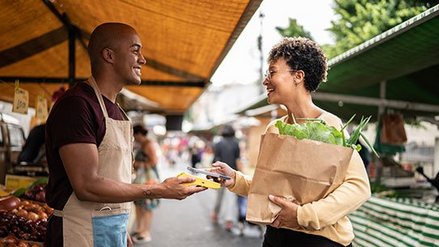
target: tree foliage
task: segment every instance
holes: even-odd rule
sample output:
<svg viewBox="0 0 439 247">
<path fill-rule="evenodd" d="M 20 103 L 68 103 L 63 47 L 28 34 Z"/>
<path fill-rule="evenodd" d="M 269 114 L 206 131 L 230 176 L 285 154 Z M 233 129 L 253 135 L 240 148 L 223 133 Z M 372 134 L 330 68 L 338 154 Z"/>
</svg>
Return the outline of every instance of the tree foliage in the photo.
<svg viewBox="0 0 439 247">
<path fill-rule="evenodd" d="M 313 39 L 310 33 L 304 29 L 304 27 L 298 24 L 296 19 L 289 18 L 289 26 L 285 28 L 277 27 L 276 28 L 276 29 L 282 36 L 287 37 L 295 37 L 299 36 L 304 37 L 311 39 Z"/>
<path fill-rule="evenodd" d="M 340 54 L 403 22 L 424 11 L 431 5 L 428 1 L 404 0 L 359 0 L 355 1 L 349 0 L 335 0 L 333 9 L 338 19 L 331 22 L 331 27 L 329 29 L 336 41 L 336 45 L 328 47 L 329 49 L 326 51 L 330 57 Z"/>
<path fill-rule="evenodd" d="M 417 15 L 434 5 L 439 3 L 438 0 L 421 1 L 411 0 L 335 0 L 333 7 L 336 16 L 336 20 L 331 21 L 331 27 L 328 29 L 335 40 L 335 45 L 322 44 L 322 47 L 329 58 L 333 57 L 342 53 L 405 21 L 416 15 Z M 290 26 L 286 28 L 276 28 L 281 35 L 289 37 L 296 36 L 303 36 L 312 38 L 310 33 L 297 23 L 295 19 L 290 19 Z"/>
</svg>

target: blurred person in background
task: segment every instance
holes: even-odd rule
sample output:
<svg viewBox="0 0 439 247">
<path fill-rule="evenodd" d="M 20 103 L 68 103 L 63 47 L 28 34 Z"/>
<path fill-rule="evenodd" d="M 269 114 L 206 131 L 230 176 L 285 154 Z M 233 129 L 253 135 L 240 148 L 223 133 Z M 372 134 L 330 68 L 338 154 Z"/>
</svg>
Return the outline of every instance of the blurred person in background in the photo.
<svg viewBox="0 0 439 247">
<path fill-rule="evenodd" d="M 148 132 L 142 125 L 137 125 L 133 127 L 133 132 L 135 140 L 138 145 L 134 152 L 134 168 L 136 176 L 133 182 L 135 184 L 147 184 L 151 185 L 159 182 L 159 176 L 157 168 L 158 158 L 154 142 L 147 137 Z M 132 236 L 135 243 L 143 243 L 151 241 L 151 226 L 153 214 L 153 210 L 159 205 L 159 199 L 146 198 L 144 199 L 136 200 L 134 201 L 136 214 L 135 219 L 135 231 Z"/>
<path fill-rule="evenodd" d="M 42 165 L 46 166 L 45 145 L 45 137 L 46 123 L 42 123 L 33 127 L 30 131 L 25 143 L 20 153 L 17 158 L 17 164 L 35 164 Z M 52 94 L 52 106 L 66 91 L 64 87 L 61 87 Z"/>
<path fill-rule="evenodd" d="M 214 154 L 213 163 L 218 161 L 226 163 L 235 170 L 241 170 L 240 157 L 240 152 L 239 141 L 235 137 L 235 132 L 234 128 L 230 125 L 225 125 L 221 132 L 222 138 L 219 142 L 215 144 L 214 149 Z M 234 194 L 227 190 L 222 188 L 218 191 L 217 195 L 214 209 L 211 216 L 213 223 L 218 223 L 218 218 L 221 212 L 224 217 L 225 223 L 225 228 L 227 231 L 231 231 L 235 222 L 237 218 L 238 212 L 237 198 Z"/>
<path fill-rule="evenodd" d="M 206 143 L 205 149 L 204 150 L 201 155 L 200 167 L 203 168 L 205 168 L 210 167 L 213 161 L 214 155 L 212 145 L 211 143 Z"/>
<path fill-rule="evenodd" d="M 199 164 L 201 160 L 200 155 L 200 151 L 199 153 L 198 149 L 195 144 L 190 149 L 191 161 L 191 165 L 194 169 Z"/>
</svg>

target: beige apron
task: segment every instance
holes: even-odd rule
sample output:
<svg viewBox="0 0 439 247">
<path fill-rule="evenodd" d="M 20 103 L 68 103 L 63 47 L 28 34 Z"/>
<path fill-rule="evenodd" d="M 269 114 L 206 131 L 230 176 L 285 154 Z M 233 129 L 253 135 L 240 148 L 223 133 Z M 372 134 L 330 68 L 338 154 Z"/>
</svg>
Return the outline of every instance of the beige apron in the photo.
<svg viewBox="0 0 439 247">
<path fill-rule="evenodd" d="M 62 211 L 54 211 L 55 216 L 63 217 L 63 236 L 64 246 L 68 247 L 73 246 L 79 246 L 83 247 L 90 246 L 120 246 L 120 236 L 116 236 L 117 240 L 114 239 L 115 236 L 106 236 L 112 234 L 121 235 L 126 233 L 126 227 L 131 205 L 130 203 L 101 203 L 78 200 L 74 192 L 72 193 Z M 132 155 L 132 150 L 133 136 L 131 123 L 125 114 L 126 121 L 114 120 L 109 117 L 102 96 L 96 83 L 92 76 L 88 81 L 94 90 L 104 115 L 106 130 L 104 137 L 98 148 L 98 154 L 99 162 L 98 175 L 107 178 L 126 183 L 131 183 Z M 105 238 L 107 239 L 112 238 L 109 242 L 100 241 Z M 126 241 L 126 236 L 122 240 Z M 97 236 L 98 240 L 93 238 Z"/>
</svg>

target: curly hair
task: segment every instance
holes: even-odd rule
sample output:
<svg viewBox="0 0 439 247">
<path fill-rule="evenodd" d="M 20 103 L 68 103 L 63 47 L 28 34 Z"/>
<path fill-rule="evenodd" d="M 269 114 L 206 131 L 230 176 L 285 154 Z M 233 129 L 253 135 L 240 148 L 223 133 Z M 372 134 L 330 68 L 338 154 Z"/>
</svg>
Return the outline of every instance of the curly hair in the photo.
<svg viewBox="0 0 439 247">
<path fill-rule="evenodd" d="M 327 71 L 328 68 L 327 63 L 327 59 L 320 47 L 313 41 L 307 38 L 299 37 L 295 37 L 293 38 L 285 38 L 277 44 L 273 46 L 269 54 L 268 61 L 269 63 L 277 61 L 279 58 L 283 58 L 292 70 L 301 70 L 305 72 L 304 84 L 306 89 L 311 92 L 316 91 L 320 83 L 326 81 Z"/>
</svg>

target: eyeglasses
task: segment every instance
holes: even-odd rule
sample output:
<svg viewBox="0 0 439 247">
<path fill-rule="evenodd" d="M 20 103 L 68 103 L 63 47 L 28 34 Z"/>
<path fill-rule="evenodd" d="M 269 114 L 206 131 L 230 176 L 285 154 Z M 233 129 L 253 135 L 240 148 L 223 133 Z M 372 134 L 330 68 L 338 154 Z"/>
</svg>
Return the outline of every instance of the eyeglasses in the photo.
<svg viewBox="0 0 439 247">
<path fill-rule="evenodd" d="M 273 75 L 273 74 L 281 72 L 295 72 L 295 70 L 278 71 L 270 71 L 269 69 L 265 72 L 264 76 L 267 80 L 271 80 Z"/>
</svg>

